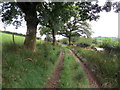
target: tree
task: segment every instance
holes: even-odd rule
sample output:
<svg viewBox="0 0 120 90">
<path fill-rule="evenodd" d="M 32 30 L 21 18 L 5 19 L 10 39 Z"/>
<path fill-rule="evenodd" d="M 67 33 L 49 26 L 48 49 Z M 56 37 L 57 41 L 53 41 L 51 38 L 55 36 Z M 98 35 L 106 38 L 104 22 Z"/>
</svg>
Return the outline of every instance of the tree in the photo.
<svg viewBox="0 0 120 90">
<path fill-rule="evenodd" d="M 46 35 L 45 40 L 45 41 L 50 42 L 52 41 L 51 34 L 52 36 L 51 32 L 52 32 L 50 28 L 41 26 L 40 28 L 39 26 L 40 34 L 41 36 Z"/>
<path fill-rule="evenodd" d="M 2 8 L 2 13 L 3 11 L 2 15 L 3 19 L 2 17 L 2 21 L 8 24 L 14 23 L 14 21 L 16 21 L 21 18 L 22 20 L 23 16 L 27 24 L 27 30 L 26 37 L 24 42 L 24 46 L 29 49 L 33 51 L 35 51 L 36 45 L 36 32 L 38 23 L 37 12 L 37 8 L 38 4 L 40 7 L 39 3 L 33 2 L 15 2 L 17 3 L 13 2 L 4 2 Z"/>
<path fill-rule="evenodd" d="M 7 24 L 10 24 L 14 22 L 15 21 L 17 21 L 22 22 L 18 20 L 22 20 L 20 19 L 24 18 L 27 24 L 27 30 L 26 37 L 24 42 L 24 46 L 27 48 L 33 50 L 31 51 L 35 51 L 36 45 L 36 32 L 37 26 L 39 23 L 43 26 L 49 27 L 52 31 L 53 40 L 53 44 L 55 44 L 56 38 L 55 40 L 55 36 L 59 28 L 61 28 L 61 24 L 65 23 L 66 22 L 72 17 L 73 17 L 79 13 L 79 17 L 81 18 L 81 21 L 90 20 L 96 20 L 99 16 L 96 14 L 98 13 L 103 10 L 102 9 L 97 3 L 95 4 L 90 3 L 92 2 L 71 2 L 73 3 L 69 2 L 47 2 L 49 3 L 43 2 L 8 2 L 3 2 L 2 8 L 2 12 L 1 17 L 2 15 L 2 21 Z M 108 6 L 110 5 L 106 5 L 106 7 Z"/>
<path fill-rule="evenodd" d="M 118 2 L 113 3 L 113 9 L 116 11 L 114 12 L 119 12 L 120 10 L 120 1 Z"/>
<path fill-rule="evenodd" d="M 90 2 L 72 3 L 67 3 L 69 2 L 65 3 L 62 2 L 58 3 L 54 2 L 54 3 L 53 2 L 49 3 L 44 3 L 44 7 L 46 8 L 43 8 L 39 11 L 43 10 L 43 13 L 41 14 L 45 14 L 40 16 L 43 16 L 42 25 L 43 26 L 49 27 L 51 30 L 53 38 L 53 44 L 54 46 L 56 41 L 55 37 L 56 33 L 64 26 L 64 22 L 65 23 L 72 17 L 77 17 L 75 16 L 80 17 L 80 21 L 84 21 L 89 19 L 90 20 L 96 20 L 99 16 L 95 13 L 99 13 L 101 11 L 101 7 L 96 4 L 95 5 Z"/>
<path fill-rule="evenodd" d="M 84 34 L 85 35 L 88 37 L 92 34 L 91 33 L 89 25 L 87 22 L 83 22 L 79 21 L 79 18 L 74 18 L 74 20 L 69 21 L 64 25 L 63 29 L 58 32 L 59 34 L 63 36 L 68 38 L 69 42 L 69 45 L 71 45 L 71 41 L 72 37 L 81 36 Z"/>
<path fill-rule="evenodd" d="M 99 6 L 97 2 L 94 4 L 91 3 L 93 2 L 76 2 L 78 3 L 74 3 L 76 4 L 72 6 L 74 6 L 74 11 L 75 13 L 76 11 L 75 16 L 72 16 L 70 17 L 79 18 L 77 22 L 81 22 L 79 21 L 83 22 L 87 20 L 91 21 L 92 20 L 97 20 L 99 17 L 98 13 L 99 13 L 104 10 L 107 12 L 111 11 L 112 3 L 113 2 L 106 2 L 104 6 Z M 76 30 L 75 32 L 73 28 L 73 30 L 67 29 L 68 27 L 69 29 L 71 25 L 71 27 L 72 28 L 76 26 L 72 26 L 73 25 L 69 23 L 69 24 L 66 25 L 69 26 L 64 30 L 60 31 L 61 34 L 69 38 L 69 43 L 70 45 L 71 37 L 72 36 L 76 36 L 81 34 L 78 33 L 80 32 Z M 73 31 L 74 31 L 74 34 L 73 32 L 71 36 L 71 32 Z M 90 34 L 87 30 L 88 33 L 85 34 Z M 118 8 L 118 4 L 116 4 L 117 6 Z M 85 30 L 84 34 L 86 32 Z"/>
<path fill-rule="evenodd" d="M 40 13 L 42 17 L 41 25 L 44 27 L 49 28 L 50 31 L 48 31 L 50 35 L 51 34 L 52 34 L 53 40 L 53 45 L 56 45 L 56 40 L 55 36 L 57 33 L 57 32 L 61 27 L 61 25 L 62 27 L 67 20 L 68 22 L 68 20 L 71 16 L 72 13 L 73 15 L 72 8 L 72 4 L 74 3 L 66 2 L 68 3 L 62 2 L 57 3 L 59 2 L 53 2 L 49 3 L 43 3 L 43 6 L 46 8 L 41 8 L 40 12 L 41 10 L 44 12 Z M 43 30 L 45 29 L 40 29 Z"/>
</svg>

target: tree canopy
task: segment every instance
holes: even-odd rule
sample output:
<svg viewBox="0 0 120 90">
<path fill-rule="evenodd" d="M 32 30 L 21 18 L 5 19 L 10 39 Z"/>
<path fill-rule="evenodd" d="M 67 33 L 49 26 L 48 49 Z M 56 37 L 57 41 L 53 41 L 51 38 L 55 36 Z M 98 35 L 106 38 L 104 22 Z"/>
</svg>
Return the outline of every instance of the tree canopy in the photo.
<svg viewBox="0 0 120 90">
<path fill-rule="evenodd" d="M 65 23 L 64 27 L 57 33 L 63 36 L 68 38 L 69 40 L 69 44 L 70 46 L 72 37 L 74 37 L 78 36 L 79 37 L 83 35 L 83 34 L 88 37 L 90 37 L 91 33 L 91 30 L 89 24 L 87 22 L 79 20 L 79 18 L 71 18 L 74 20 L 71 20 L 66 23 Z"/>
</svg>

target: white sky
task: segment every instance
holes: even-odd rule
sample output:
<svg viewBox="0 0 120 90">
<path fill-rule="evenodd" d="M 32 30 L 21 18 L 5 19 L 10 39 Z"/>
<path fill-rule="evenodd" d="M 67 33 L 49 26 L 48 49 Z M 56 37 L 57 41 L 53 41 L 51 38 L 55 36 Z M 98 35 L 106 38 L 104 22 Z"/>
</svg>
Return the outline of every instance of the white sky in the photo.
<svg viewBox="0 0 120 90">
<path fill-rule="evenodd" d="M 118 14 L 112 11 L 110 12 L 106 13 L 108 12 L 101 12 L 100 15 L 100 19 L 99 19 L 96 21 L 94 21 L 90 22 L 92 30 L 94 33 L 93 32 L 92 37 L 102 36 L 111 37 L 118 37 Z M 24 24 L 25 25 L 16 30 L 15 29 L 12 25 L 8 27 L 6 27 L 6 31 L 16 32 L 25 34 L 27 29 L 26 30 L 26 25 Z M 0 20 L 0 30 L 4 30 L 4 26 L 2 22 Z M 100 1 L 100 5 L 102 5 L 105 3 L 101 2 Z M 37 37 L 39 34 L 38 32 Z M 63 38 L 61 37 L 59 37 L 59 38 Z M 58 35 L 57 37 L 58 39 Z"/>
<path fill-rule="evenodd" d="M 100 36 L 113 37 L 117 37 L 118 35 L 118 13 L 116 13 L 112 11 L 107 13 L 105 12 L 100 13 L 100 19 L 96 21 L 93 21 L 89 24 L 91 24 L 92 31 L 94 32 L 92 36 L 93 37 Z"/>
</svg>

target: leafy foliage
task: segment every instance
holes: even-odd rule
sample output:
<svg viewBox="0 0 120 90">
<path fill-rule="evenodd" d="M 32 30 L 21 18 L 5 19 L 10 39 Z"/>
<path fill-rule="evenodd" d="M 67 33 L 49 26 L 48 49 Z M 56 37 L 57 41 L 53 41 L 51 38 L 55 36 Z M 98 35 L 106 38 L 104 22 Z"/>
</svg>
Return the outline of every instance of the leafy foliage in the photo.
<svg viewBox="0 0 120 90">
<path fill-rule="evenodd" d="M 69 43 L 67 38 L 64 38 L 58 41 L 61 43 L 67 45 Z"/>
<path fill-rule="evenodd" d="M 42 6 L 43 4 L 43 8 L 40 9 L 40 13 L 41 11 L 40 15 L 41 15 L 40 19 L 41 19 L 40 23 L 42 26 L 40 28 L 40 32 L 45 32 L 44 34 L 46 35 L 47 32 L 47 36 L 49 34 L 51 34 L 53 38 L 53 44 L 54 44 L 56 39 L 55 36 L 57 33 L 61 28 L 64 24 L 64 22 L 68 21 L 68 20 L 74 12 L 71 11 L 73 10 L 71 6 L 72 6 L 73 3 L 71 2 L 72 3 L 68 2 L 67 3 L 63 2 L 58 2 L 60 3 L 56 2 L 52 2 L 48 3 L 43 3 Z M 47 31 L 44 29 L 42 28 L 46 28 L 47 30 Z"/>
<path fill-rule="evenodd" d="M 74 35 L 82 36 L 80 35 L 85 33 L 87 36 L 90 36 L 91 34 L 89 30 L 90 28 L 88 23 L 86 22 L 81 22 L 78 18 L 74 18 L 74 20 L 69 21 L 66 23 L 65 24 L 63 29 L 62 30 L 61 32 L 60 30 L 60 34 L 61 34 L 66 37 L 69 37 L 70 32 L 71 34 L 71 36 L 76 36 Z M 74 34 L 71 33 L 72 31 L 73 33 Z"/>
<path fill-rule="evenodd" d="M 77 39 L 75 43 L 78 44 L 85 44 L 90 46 L 92 43 L 92 38 L 89 38 L 81 37 Z"/>
<path fill-rule="evenodd" d="M 91 3 L 93 2 L 79 2 L 75 4 L 79 6 L 76 8 L 79 12 L 79 16 L 81 19 L 80 20 L 82 21 L 91 20 L 89 21 L 93 20 L 97 20 L 99 17 L 98 13 L 100 13 L 102 11 L 101 6 L 98 5 L 97 2 L 94 4 Z"/>
<path fill-rule="evenodd" d="M 100 46 L 101 47 L 106 49 L 104 50 L 110 51 L 108 52 L 115 51 L 119 51 L 120 49 L 119 43 L 117 39 L 115 40 L 110 39 L 112 38 L 107 38 L 103 40 Z"/>
<path fill-rule="evenodd" d="M 120 2 L 117 2 L 113 3 L 113 7 L 115 11 L 115 12 L 119 12 L 120 10 Z"/>
<path fill-rule="evenodd" d="M 21 23 L 23 19 L 22 19 L 24 15 L 23 14 L 21 10 L 17 5 L 16 3 L 12 2 L 3 2 L 2 5 L 2 10 L 1 8 L 2 13 L 1 11 L 2 23 L 3 21 L 6 25 L 10 24 L 14 24 L 12 25 L 17 27 L 15 28 L 17 28 L 22 25 L 21 24 Z"/>
<path fill-rule="evenodd" d="M 59 34 L 63 36 L 68 38 L 69 40 L 69 45 L 70 43 L 72 38 L 75 37 L 79 37 L 83 35 L 88 36 L 86 37 L 90 37 L 91 33 L 90 27 L 88 23 L 86 22 L 82 22 L 78 19 L 80 18 L 73 18 L 73 20 L 69 21 L 65 24 L 63 29 L 58 32 Z"/>
</svg>

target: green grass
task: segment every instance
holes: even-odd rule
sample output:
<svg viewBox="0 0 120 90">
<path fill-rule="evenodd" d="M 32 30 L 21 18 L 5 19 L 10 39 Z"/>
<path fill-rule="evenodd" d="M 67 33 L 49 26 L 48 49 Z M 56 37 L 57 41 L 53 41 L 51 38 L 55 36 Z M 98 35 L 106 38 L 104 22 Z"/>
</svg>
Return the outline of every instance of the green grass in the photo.
<svg viewBox="0 0 120 90">
<path fill-rule="evenodd" d="M 5 43 L 13 43 L 12 38 L 12 34 L 10 34 L 2 33 L 2 41 L 3 45 Z M 21 36 L 19 36 L 15 35 L 15 43 L 20 44 L 22 44 L 24 41 L 25 37 Z M 0 31 L 0 33 L 1 33 L 1 32 Z"/>
<path fill-rule="evenodd" d="M 103 87 L 108 88 L 116 88 L 120 87 L 119 83 L 120 83 L 119 79 L 120 77 L 120 68 L 119 70 L 120 66 L 119 68 L 120 62 L 120 56 L 119 52 L 118 54 L 113 54 L 113 53 L 111 54 L 103 52 L 100 52 L 92 50 L 85 49 L 79 48 L 74 48 L 77 50 L 77 54 L 83 61 L 84 59 L 84 62 L 88 64 L 92 70 L 96 73 L 97 77 L 101 82 Z"/>
<path fill-rule="evenodd" d="M 68 53 L 68 49 L 65 49 L 66 54 L 65 57 L 64 68 L 61 74 L 60 84 L 60 88 L 89 88 L 89 85 L 88 80 L 86 76 L 83 71 L 83 70 L 77 62 L 75 61 L 73 56 L 69 54 Z"/>
<path fill-rule="evenodd" d="M 33 53 L 33 52 L 30 51 L 23 48 L 22 48 L 21 44 L 22 46 L 24 39 L 24 37 L 18 36 L 14 37 L 16 38 L 15 41 L 17 44 L 13 45 L 10 37 L 12 36 L 6 34 L 2 34 L 2 40 L 3 44 L 2 51 L 2 81 L 3 79 L 2 84 L 3 88 L 43 88 L 44 86 L 44 85 L 48 79 L 49 76 L 53 71 L 60 52 L 60 47 L 56 47 L 51 45 L 51 44 L 48 45 L 43 43 L 41 44 L 37 43 L 37 51 Z"/>
<path fill-rule="evenodd" d="M 0 32 L 0 33 L 2 37 L 2 43 L 3 45 L 7 43 L 13 43 L 12 34 L 8 34 Z M 14 35 L 15 41 L 15 43 L 20 45 L 24 43 L 25 37 L 23 36 Z M 44 42 L 41 40 L 36 40 L 36 41 L 39 45 L 40 41 L 42 43 Z"/>
</svg>

